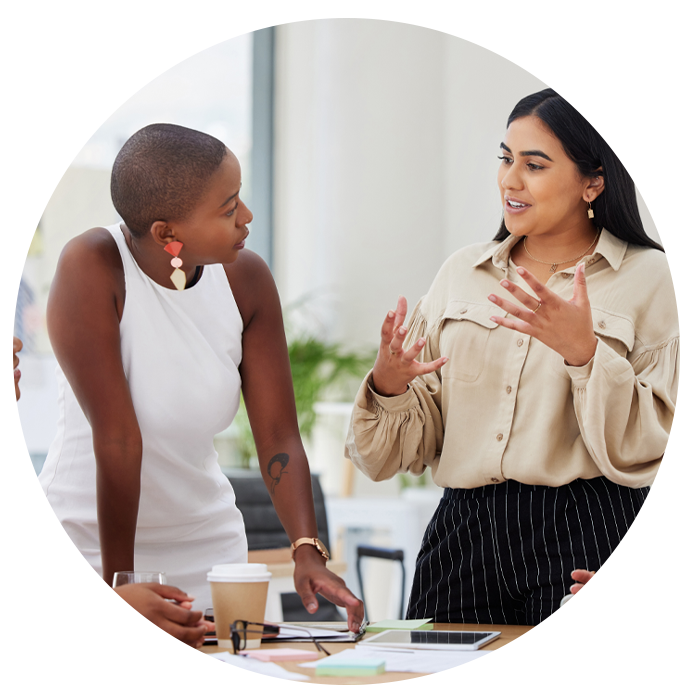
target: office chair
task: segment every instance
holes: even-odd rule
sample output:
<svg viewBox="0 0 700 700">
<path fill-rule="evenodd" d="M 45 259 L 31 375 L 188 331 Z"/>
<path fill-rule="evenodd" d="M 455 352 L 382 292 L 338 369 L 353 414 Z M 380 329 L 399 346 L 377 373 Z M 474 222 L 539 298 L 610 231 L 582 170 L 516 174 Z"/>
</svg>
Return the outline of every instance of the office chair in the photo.
<svg viewBox="0 0 700 700">
<path fill-rule="evenodd" d="M 236 503 L 243 516 L 249 550 L 259 550 L 289 548 L 290 544 L 286 533 L 276 513 L 266 486 L 259 472 L 250 470 L 252 472 L 228 477 L 236 496 Z M 318 595 L 319 609 L 312 615 L 306 611 L 298 594 L 289 592 L 281 595 L 283 621 L 311 622 L 316 621 L 340 621 L 345 620 L 333 603 Z M 312 490 L 319 537 L 330 549 L 328 525 L 324 497 L 318 475 L 311 474 Z"/>
</svg>

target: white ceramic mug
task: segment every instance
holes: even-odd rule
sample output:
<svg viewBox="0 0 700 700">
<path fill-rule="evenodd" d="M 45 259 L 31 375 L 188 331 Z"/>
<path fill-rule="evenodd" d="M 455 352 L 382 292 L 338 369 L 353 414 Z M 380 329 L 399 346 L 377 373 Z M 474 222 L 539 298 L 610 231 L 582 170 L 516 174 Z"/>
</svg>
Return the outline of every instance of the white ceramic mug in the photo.
<svg viewBox="0 0 700 700">
<path fill-rule="evenodd" d="M 600 594 L 595 586 L 585 586 L 581 595 L 572 594 L 564 596 L 559 604 L 559 609 L 564 619 L 578 630 L 589 636 L 595 643 L 605 647 L 627 647 L 644 641 L 624 627 L 616 627 L 610 621 L 610 617 L 605 609 L 601 605 L 600 612 L 596 613 L 595 609 L 600 599 Z M 577 622 L 569 613 L 565 605 L 571 600 L 580 603 L 586 611 L 586 623 Z"/>
</svg>

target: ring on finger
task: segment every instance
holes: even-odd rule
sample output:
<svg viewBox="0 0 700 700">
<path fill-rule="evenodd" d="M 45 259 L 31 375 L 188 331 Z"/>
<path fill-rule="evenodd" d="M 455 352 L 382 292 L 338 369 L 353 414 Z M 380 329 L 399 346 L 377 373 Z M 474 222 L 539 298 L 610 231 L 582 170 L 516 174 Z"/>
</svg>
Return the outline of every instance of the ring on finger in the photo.
<svg viewBox="0 0 700 700">
<path fill-rule="evenodd" d="M 542 305 L 542 301 L 538 299 L 538 304 L 536 308 L 531 312 L 536 314 Z"/>
<path fill-rule="evenodd" d="M 391 348 L 390 350 L 390 354 L 392 355 L 396 355 L 397 353 L 397 352 L 392 350 Z"/>
</svg>

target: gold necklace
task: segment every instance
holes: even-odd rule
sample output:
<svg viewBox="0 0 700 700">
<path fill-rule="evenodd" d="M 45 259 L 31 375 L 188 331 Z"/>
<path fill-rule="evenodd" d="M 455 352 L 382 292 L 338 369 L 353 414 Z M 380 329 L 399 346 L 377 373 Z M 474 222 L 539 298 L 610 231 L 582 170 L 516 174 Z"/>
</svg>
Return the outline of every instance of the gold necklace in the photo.
<svg viewBox="0 0 700 700">
<path fill-rule="evenodd" d="M 551 265 L 549 272 L 554 273 L 559 265 L 573 261 L 585 256 L 588 251 L 594 246 L 598 239 L 600 233 L 598 233 L 593 241 L 584 252 L 568 260 L 550 263 L 550 262 L 540 260 L 531 255 L 526 245 L 526 236 L 523 240 L 523 246 L 526 253 L 531 259 L 539 263 Z"/>
</svg>

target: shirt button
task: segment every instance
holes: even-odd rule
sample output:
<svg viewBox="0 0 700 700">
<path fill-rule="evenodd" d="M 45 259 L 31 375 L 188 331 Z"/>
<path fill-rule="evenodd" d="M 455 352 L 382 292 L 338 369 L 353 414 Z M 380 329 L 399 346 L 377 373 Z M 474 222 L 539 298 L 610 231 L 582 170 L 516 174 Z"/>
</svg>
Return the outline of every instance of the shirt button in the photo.
<svg viewBox="0 0 700 700">
<path fill-rule="evenodd" d="M 506 391 L 509 395 L 511 393 L 512 389 L 511 385 L 506 387 Z"/>
<path fill-rule="evenodd" d="M 524 341 L 523 340 L 522 338 L 521 338 L 517 340 L 517 346 L 520 347 L 522 346 Z"/>
<path fill-rule="evenodd" d="M 499 479 L 494 477 L 492 477 L 491 480 L 492 482 L 497 483 L 499 482 Z"/>
<path fill-rule="evenodd" d="M 598 324 L 599 328 L 604 329 L 606 328 L 606 325 L 604 321 L 599 321 Z"/>
<path fill-rule="evenodd" d="M 498 442 L 499 441 L 502 441 L 503 437 L 503 434 L 498 434 L 496 438 Z"/>
<path fill-rule="evenodd" d="M 563 273 L 562 276 L 564 279 L 568 279 L 571 278 L 572 275 L 569 273 Z"/>
</svg>

